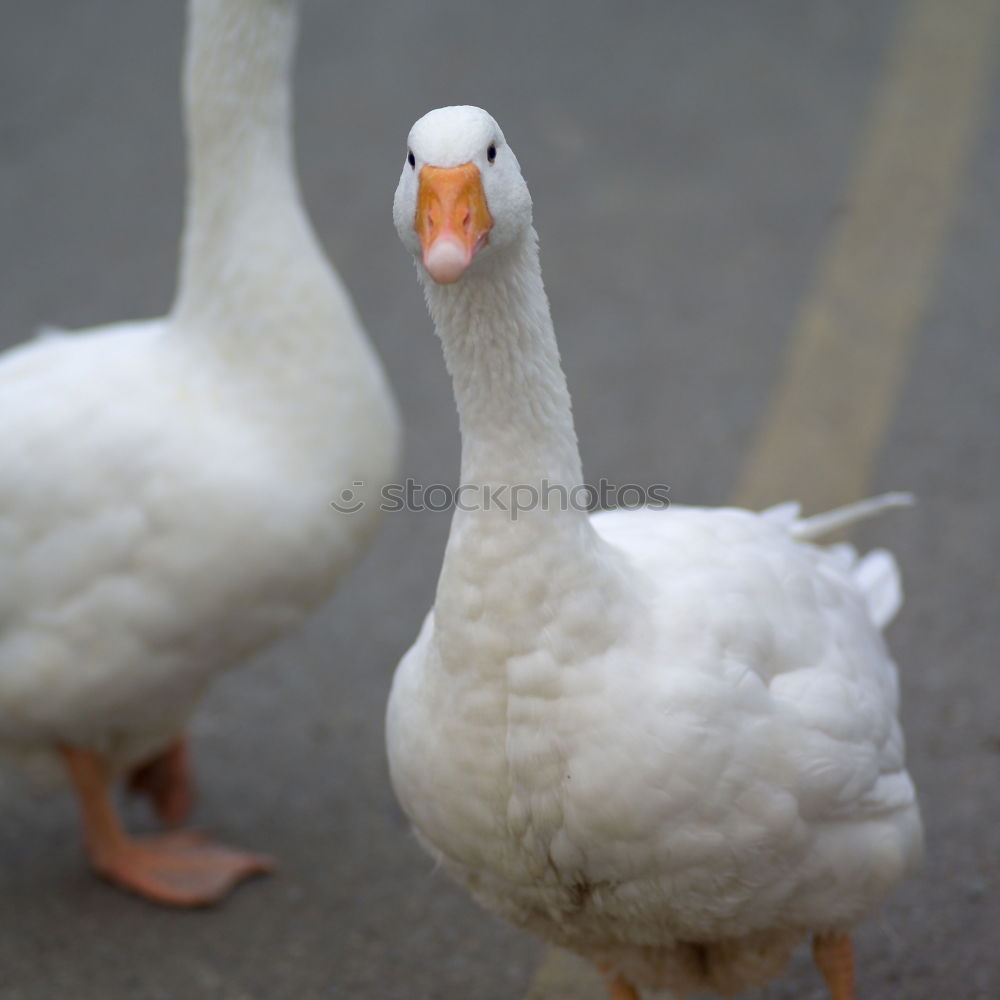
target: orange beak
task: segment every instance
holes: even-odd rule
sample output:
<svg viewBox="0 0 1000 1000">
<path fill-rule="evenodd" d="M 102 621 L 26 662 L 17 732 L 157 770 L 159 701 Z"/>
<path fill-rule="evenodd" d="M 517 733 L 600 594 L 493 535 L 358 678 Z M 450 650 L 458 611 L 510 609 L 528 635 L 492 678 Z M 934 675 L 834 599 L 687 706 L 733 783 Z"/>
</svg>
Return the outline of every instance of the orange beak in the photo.
<svg viewBox="0 0 1000 1000">
<path fill-rule="evenodd" d="M 479 169 L 470 162 L 455 167 L 447 168 L 423 166 L 420 172 L 416 215 L 414 227 L 421 241 L 423 265 L 433 279 L 441 285 L 456 282 L 469 266 L 476 253 L 486 244 L 493 221 L 487 205 Z"/>
</svg>

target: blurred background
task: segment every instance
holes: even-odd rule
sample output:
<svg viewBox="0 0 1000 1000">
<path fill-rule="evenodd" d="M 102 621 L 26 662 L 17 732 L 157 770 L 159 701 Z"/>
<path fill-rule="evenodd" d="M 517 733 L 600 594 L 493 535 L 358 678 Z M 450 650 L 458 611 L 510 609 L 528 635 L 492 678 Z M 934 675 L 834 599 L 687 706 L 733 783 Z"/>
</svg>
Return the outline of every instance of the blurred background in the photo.
<svg viewBox="0 0 1000 1000">
<path fill-rule="evenodd" d="M 457 102 L 487 107 L 516 151 L 534 198 L 543 265 L 590 481 L 669 485 L 675 503 L 838 501 L 856 490 L 912 489 L 920 503 L 859 530 L 862 546 L 885 545 L 897 553 L 908 600 L 888 635 L 900 669 L 910 765 L 922 796 L 929 847 L 925 869 L 857 934 L 859 994 L 869 1000 L 993 1000 L 1000 995 L 1000 24 L 996 0 L 623 0 L 620 2 L 349 4 L 306 0 L 296 74 L 296 133 L 303 196 L 326 249 L 348 285 L 399 396 L 408 436 L 403 474 L 423 483 L 454 483 L 460 447 L 451 390 L 408 256 L 391 226 L 391 201 L 411 123 L 428 109 Z M 196 823 L 222 838 L 277 855 L 281 870 L 243 887 L 219 911 L 175 914 L 109 889 L 86 871 L 69 795 L 51 797 L 0 778 L 0 1000 L 588 1000 L 602 995 L 574 966 L 482 913 L 435 871 L 408 831 L 386 781 L 382 713 L 395 664 L 432 601 L 448 513 L 394 513 L 360 568 L 308 627 L 216 685 L 193 725 L 200 800 Z M 7 7 L 0 34 L 0 344 L 24 340 L 41 323 L 72 327 L 163 313 L 170 306 L 181 222 L 183 155 L 177 86 L 185 17 L 182 3 L 40 0 Z M 851 318 L 845 333 L 864 347 L 892 341 L 874 362 L 807 372 L 799 394 L 840 400 L 843 412 L 826 414 L 828 426 L 863 411 L 865 438 L 846 453 L 796 452 L 794 412 L 778 404 L 799 371 L 791 362 L 819 314 Z M 825 996 L 806 954 L 766 995 L 771 1000 Z M 849 271 L 856 248 L 877 237 L 880 249 L 864 267 Z M 133 827 L 150 824 L 140 806 L 127 813 Z"/>
</svg>

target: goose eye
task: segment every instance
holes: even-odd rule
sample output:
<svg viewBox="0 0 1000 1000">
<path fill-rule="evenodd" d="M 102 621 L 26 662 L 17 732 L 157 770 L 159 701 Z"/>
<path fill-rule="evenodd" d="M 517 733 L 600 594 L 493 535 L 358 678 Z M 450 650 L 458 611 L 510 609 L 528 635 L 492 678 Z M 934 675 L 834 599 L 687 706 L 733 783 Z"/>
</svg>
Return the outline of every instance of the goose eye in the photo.
<svg viewBox="0 0 1000 1000">
<path fill-rule="evenodd" d="M 411 167 L 411 168 L 415 168 L 415 157 L 412 151 L 408 151 L 407 157 L 407 161 Z"/>
<path fill-rule="evenodd" d="M 487 157 L 489 162 L 491 163 L 495 162 L 497 151 L 495 143 L 491 143 L 488 147 L 487 152 Z"/>
</svg>

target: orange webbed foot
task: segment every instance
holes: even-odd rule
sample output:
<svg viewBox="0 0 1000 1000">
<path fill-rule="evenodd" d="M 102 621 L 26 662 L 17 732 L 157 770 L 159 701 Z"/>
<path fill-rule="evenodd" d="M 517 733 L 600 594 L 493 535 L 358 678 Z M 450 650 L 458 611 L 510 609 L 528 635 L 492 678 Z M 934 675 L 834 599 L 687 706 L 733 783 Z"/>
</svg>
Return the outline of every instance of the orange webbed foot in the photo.
<svg viewBox="0 0 1000 1000">
<path fill-rule="evenodd" d="M 271 871 L 275 863 L 266 856 L 245 852 L 216 843 L 196 831 L 179 831 L 136 838 L 128 835 L 120 823 L 110 796 L 108 766 L 102 756 L 92 751 L 75 747 L 61 746 L 61 752 L 79 801 L 88 856 L 95 871 L 116 884 L 157 903 L 184 907 L 205 906 L 219 901 L 238 883 L 251 876 Z"/>
<path fill-rule="evenodd" d="M 193 907 L 210 905 L 219 901 L 237 884 L 247 878 L 272 871 L 275 863 L 266 856 L 242 851 L 219 844 L 194 831 L 177 831 L 170 833 L 127 839 L 108 849 L 98 849 L 92 853 L 91 862 L 97 872 L 111 881 L 152 901 L 176 907 Z"/>
</svg>

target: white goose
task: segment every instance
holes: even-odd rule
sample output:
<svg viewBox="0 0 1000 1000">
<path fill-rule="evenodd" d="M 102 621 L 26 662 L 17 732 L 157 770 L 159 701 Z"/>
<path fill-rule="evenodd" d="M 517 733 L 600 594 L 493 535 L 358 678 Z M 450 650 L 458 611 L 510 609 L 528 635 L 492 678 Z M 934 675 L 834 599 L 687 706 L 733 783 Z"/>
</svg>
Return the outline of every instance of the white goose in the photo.
<svg viewBox="0 0 1000 1000">
<path fill-rule="evenodd" d="M 182 730 L 201 693 L 213 676 L 296 625 L 329 594 L 373 533 L 377 503 L 368 503 L 354 515 L 337 514 L 330 501 L 359 480 L 374 492 L 393 475 L 398 447 L 398 418 L 386 380 L 343 286 L 323 255 L 302 206 L 294 172 L 290 118 L 290 73 L 297 23 L 294 0 L 190 0 L 184 87 L 190 175 L 178 294 L 169 316 L 36 340 L 5 354 L 0 366 L 0 749 L 30 762 L 63 762 L 79 796 L 88 855 L 98 872 L 130 889 L 167 904 L 201 904 L 220 898 L 236 880 L 269 866 L 268 859 L 217 846 L 189 832 L 131 839 L 123 830 L 108 794 L 114 778 L 130 773 L 133 787 L 149 794 L 163 819 L 180 823 L 191 805 Z"/>
<path fill-rule="evenodd" d="M 847 546 L 825 551 L 807 541 L 824 530 L 903 501 L 893 496 L 804 521 L 791 505 L 760 514 L 735 509 L 647 509 L 596 515 L 557 502 L 512 516 L 494 503 L 455 513 L 433 610 L 397 671 L 388 708 L 387 737 L 393 787 L 426 847 L 480 902 L 512 922 L 592 959 L 604 972 L 615 1000 L 633 1000 L 636 986 L 729 995 L 778 975 L 795 943 L 811 933 L 816 958 L 836 1000 L 852 997 L 850 931 L 915 864 L 921 851 L 921 827 L 913 787 L 904 766 L 895 670 L 879 633 L 900 602 L 896 568 L 889 553 L 875 552 L 859 562 Z M 529 193 L 497 122 L 479 108 L 457 107 L 433 111 L 414 124 L 394 206 L 396 229 L 413 254 L 454 384 L 461 424 L 463 500 L 520 484 L 548 490 L 551 501 L 583 482 L 568 396 L 542 283 Z"/>
</svg>

